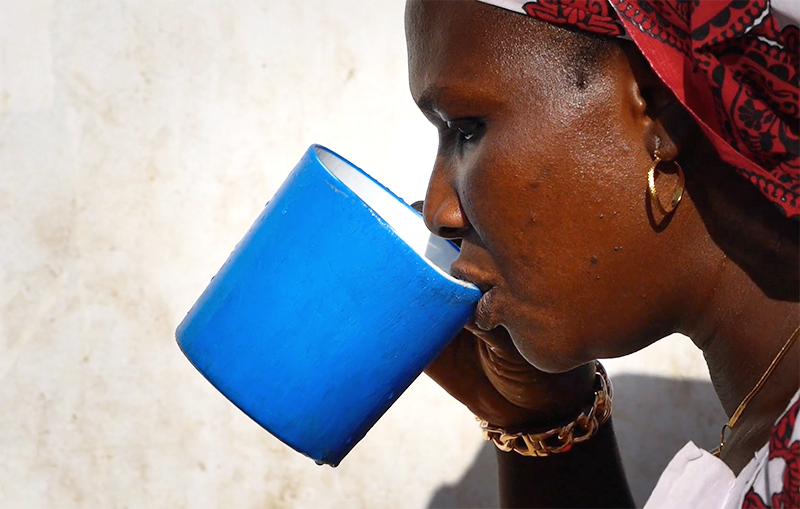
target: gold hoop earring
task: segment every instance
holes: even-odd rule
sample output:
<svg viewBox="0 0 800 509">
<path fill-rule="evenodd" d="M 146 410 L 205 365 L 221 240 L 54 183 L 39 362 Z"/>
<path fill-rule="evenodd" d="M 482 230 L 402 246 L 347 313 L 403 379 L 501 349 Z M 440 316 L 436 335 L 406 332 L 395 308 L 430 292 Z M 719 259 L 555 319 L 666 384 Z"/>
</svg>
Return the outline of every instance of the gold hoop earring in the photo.
<svg viewBox="0 0 800 509">
<path fill-rule="evenodd" d="M 685 183 L 685 179 L 681 166 L 675 161 L 669 161 L 676 166 L 678 174 L 678 180 L 677 187 L 671 201 L 666 208 L 661 204 L 655 185 L 655 171 L 658 165 L 662 161 L 658 148 L 654 153 L 654 161 L 648 172 L 648 185 L 650 197 L 662 214 L 667 215 L 671 214 L 675 209 L 682 198 Z"/>
</svg>

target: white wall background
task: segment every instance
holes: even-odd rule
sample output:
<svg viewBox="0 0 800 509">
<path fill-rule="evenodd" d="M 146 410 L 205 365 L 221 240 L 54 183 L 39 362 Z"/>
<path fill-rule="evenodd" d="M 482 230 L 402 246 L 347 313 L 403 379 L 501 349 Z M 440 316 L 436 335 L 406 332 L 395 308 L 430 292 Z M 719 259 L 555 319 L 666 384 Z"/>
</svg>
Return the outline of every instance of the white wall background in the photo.
<svg viewBox="0 0 800 509">
<path fill-rule="evenodd" d="M 422 197 L 435 149 L 435 131 L 416 110 L 407 91 L 402 0 L 290 1 L 184 1 L 0 0 L 0 507 L 484 507 L 494 505 L 493 455 L 481 439 L 472 416 L 423 375 L 336 470 L 319 466 L 282 445 L 227 402 L 185 360 L 174 342 L 173 330 L 309 143 L 324 143 L 361 166 L 410 202 Z M 616 421 L 629 471 L 640 504 L 669 457 L 689 438 L 710 448 L 724 419 L 711 391 L 701 356 L 685 338 L 673 337 L 637 355 L 607 363 L 617 385 Z"/>
</svg>

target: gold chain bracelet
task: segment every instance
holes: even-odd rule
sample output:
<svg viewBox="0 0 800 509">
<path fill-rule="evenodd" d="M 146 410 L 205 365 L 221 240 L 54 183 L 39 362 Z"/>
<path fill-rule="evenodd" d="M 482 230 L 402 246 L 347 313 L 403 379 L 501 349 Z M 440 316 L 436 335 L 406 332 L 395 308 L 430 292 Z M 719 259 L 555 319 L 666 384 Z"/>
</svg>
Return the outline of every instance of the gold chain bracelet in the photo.
<svg viewBox="0 0 800 509">
<path fill-rule="evenodd" d="M 596 390 L 593 404 L 585 409 L 575 420 L 563 426 L 541 433 L 519 433 L 509 434 L 504 429 L 490 424 L 486 421 L 478 418 L 485 439 L 494 443 L 497 448 L 506 452 L 514 451 L 524 456 L 544 457 L 553 454 L 566 452 L 570 450 L 574 444 L 583 442 L 595 435 L 601 425 L 608 420 L 612 412 L 613 387 L 603 367 L 599 361 L 595 361 L 596 368 L 595 385 Z"/>
</svg>

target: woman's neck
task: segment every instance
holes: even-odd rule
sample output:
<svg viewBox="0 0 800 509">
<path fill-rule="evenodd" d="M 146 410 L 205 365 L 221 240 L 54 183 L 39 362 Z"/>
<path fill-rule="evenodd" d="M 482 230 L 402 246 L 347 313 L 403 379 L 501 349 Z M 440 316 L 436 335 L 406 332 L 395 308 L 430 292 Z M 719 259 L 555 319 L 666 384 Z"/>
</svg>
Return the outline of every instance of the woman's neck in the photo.
<svg viewBox="0 0 800 509">
<path fill-rule="evenodd" d="M 745 397 L 753 388 L 783 346 L 800 324 L 800 307 L 797 303 L 770 299 L 749 281 L 745 285 L 734 280 L 748 277 L 738 267 L 732 266 L 725 271 L 740 273 L 720 278 L 719 285 L 709 302 L 702 319 L 690 334 L 693 340 L 703 351 L 713 383 L 726 413 L 730 417 Z M 788 397 L 777 398 L 785 403 L 797 389 L 800 384 L 800 372 L 797 368 L 799 361 L 800 346 L 795 344 L 770 378 L 771 386 L 780 386 L 779 381 L 783 380 Z M 765 389 L 759 398 L 763 401 L 776 391 Z"/>
<path fill-rule="evenodd" d="M 702 256 L 707 267 L 717 267 L 693 288 L 700 293 L 684 312 L 687 322 L 683 324 L 685 331 L 703 351 L 717 393 L 727 414 L 731 415 L 754 386 L 800 322 L 800 224 L 785 217 L 747 180 L 736 174 L 736 170 L 723 163 L 707 143 L 698 143 L 692 156 L 686 163 L 687 188 L 706 240 Z M 798 372 L 798 346 L 794 346 L 757 397 L 761 403 L 774 398 L 781 411 L 800 383 Z"/>
<path fill-rule="evenodd" d="M 745 179 L 737 175 L 735 170 L 721 162 L 715 152 L 700 145 L 693 157 L 686 161 L 687 191 L 700 222 L 693 237 L 705 239 L 696 246 L 699 265 L 706 266 L 705 277 L 693 280 L 682 314 L 684 322 L 680 324 L 680 331 L 688 335 L 703 352 L 715 390 L 727 415 L 731 416 L 754 387 L 800 323 L 800 236 L 797 222 L 784 217 Z M 737 473 L 768 440 L 774 423 L 800 385 L 800 340 L 788 352 L 764 385 L 747 405 L 739 420 L 727 436 L 721 458 Z"/>
<path fill-rule="evenodd" d="M 795 302 L 773 299 L 767 296 L 740 267 L 723 258 L 721 271 L 712 294 L 691 330 L 686 332 L 703 352 L 714 387 L 726 413 L 730 417 L 758 382 L 778 353 L 800 324 L 800 306 Z M 768 440 L 772 424 L 783 411 L 800 384 L 800 342 L 795 342 L 764 385 L 748 404 L 734 428 L 729 432 L 722 458 L 736 473 L 752 458 L 752 454 Z"/>
</svg>

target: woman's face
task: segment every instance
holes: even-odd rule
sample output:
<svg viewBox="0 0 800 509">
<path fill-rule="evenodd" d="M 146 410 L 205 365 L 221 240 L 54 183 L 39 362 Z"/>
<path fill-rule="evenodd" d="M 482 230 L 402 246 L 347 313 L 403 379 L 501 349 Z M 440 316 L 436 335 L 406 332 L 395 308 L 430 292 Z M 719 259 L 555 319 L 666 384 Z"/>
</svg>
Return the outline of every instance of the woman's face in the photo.
<svg viewBox="0 0 800 509">
<path fill-rule="evenodd" d="M 570 369 L 598 357 L 620 356 L 639 349 L 672 330 L 681 299 L 670 267 L 682 263 L 673 227 L 657 234 L 651 223 L 646 194 L 646 174 L 652 162 L 652 126 L 626 56 L 617 48 L 595 72 L 586 72 L 586 57 L 571 42 L 575 35 L 535 20 L 476 2 L 411 1 L 406 9 L 411 94 L 422 111 L 439 129 L 440 143 L 426 198 L 424 216 L 430 230 L 444 237 L 462 238 L 461 255 L 452 270 L 456 276 L 475 282 L 486 293 L 476 311 L 475 325 L 483 330 L 505 328 L 522 355 L 537 368 L 553 372 Z"/>
</svg>

